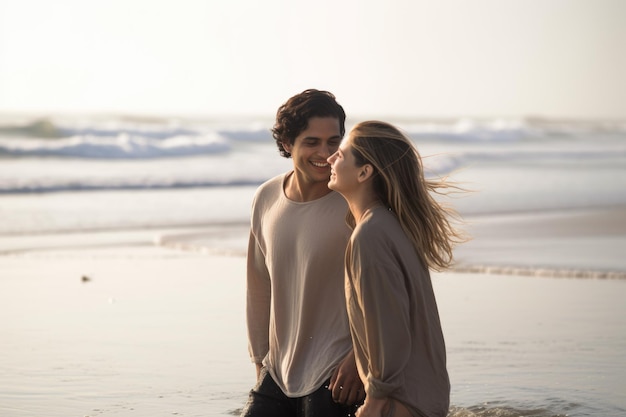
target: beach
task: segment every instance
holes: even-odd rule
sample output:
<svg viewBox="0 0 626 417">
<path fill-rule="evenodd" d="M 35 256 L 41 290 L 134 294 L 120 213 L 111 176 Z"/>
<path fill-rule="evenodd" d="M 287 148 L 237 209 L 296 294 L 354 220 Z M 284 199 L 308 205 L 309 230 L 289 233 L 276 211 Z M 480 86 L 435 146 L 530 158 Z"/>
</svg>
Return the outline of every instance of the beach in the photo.
<svg viewBox="0 0 626 417">
<path fill-rule="evenodd" d="M 0 258 L 0 330 L 3 342 L 0 379 L 0 414 L 4 416 L 209 416 L 238 415 L 254 380 L 254 367 L 248 359 L 244 316 L 246 227 L 242 224 L 224 224 L 162 229 L 157 228 L 3 237 L 0 241 L 5 254 Z M 433 273 L 433 278 L 448 350 L 448 365 L 452 383 L 452 416 L 566 416 L 620 416 L 626 409 L 623 393 L 626 386 L 626 304 L 626 279 L 534 274 L 486 269 L 480 271 Z M 498 259 L 509 265 L 518 252 L 500 244 L 507 238 L 530 250 L 545 236 L 529 236 L 528 230 L 542 230 L 553 239 L 583 244 L 584 240 L 626 238 L 624 227 L 601 230 L 589 226 L 607 221 L 606 209 L 561 216 L 549 231 L 544 228 L 545 216 L 490 216 L 488 220 L 474 219 L 475 247 L 459 252 L 460 259 L 474 257 L 477 265 Z M 611 209 L 613 220 L 623 219 L 625 209 Z M 488 255 L 497 247 L 499 256 Z M 21 251 L 6 251 L 11 245 Z M 226 242 L 220 252 L 218 242 Z M 580 223 L 581 215 L 589 224 Z"/>
<path fill-rule="evenodd" d="M 248 122 L 230 129 L 191 125 L 142 128 L 119 125 L 112 129 L 80 129 L 55 121 L 62 132 L 57 139 L 16 138 L 0 131 L 0 416 L 6 417 L 128 416 L 238 416 L 254 383 L 255 369 L 248 356 L 245 322 L 245 262 L 250 205 L 258 183 L 283 171 L 290 161 L 279 159 L 266 133 Z M 626 284 L 626 169 L 625 131 L 620 125 L 611 129 L 575 124 L 560 128 L 529 123 L 476 125 L 467 129 L 466 123 L 405 125 L 427 156 L 427 168 L 448 175 L 473 191 L 452 200 L 471 239 L 455 250 L 456 265 L 449 271 L 432 274 L 447 347 L 451 384 L 451 417 L 620 416 L 626 414 Z M 128 148 L 128 143 L 150 143 L 149 147 Z"/>
</svg>

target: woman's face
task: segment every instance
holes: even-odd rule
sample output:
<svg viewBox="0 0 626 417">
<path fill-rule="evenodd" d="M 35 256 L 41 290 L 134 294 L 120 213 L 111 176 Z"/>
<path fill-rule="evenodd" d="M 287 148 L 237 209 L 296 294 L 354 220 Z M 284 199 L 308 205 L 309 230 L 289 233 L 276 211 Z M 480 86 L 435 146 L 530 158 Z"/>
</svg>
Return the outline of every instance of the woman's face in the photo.
<svg viewBox="0 0 626 417">
<path fill-rule="evenodd" d="M 337 191 L 344 195 L 349 194 L 351 190 L 355 189 L 359 185 L 358 178 L 360 169 L 356 165 L 355 157 L 352 152 L 352 139 L 350 135 L 341 144 L 338 150 L 327 159 L 328 162 L 331 166 L 331 174 L 328 186 L 331 190 Z"/>
</svg>

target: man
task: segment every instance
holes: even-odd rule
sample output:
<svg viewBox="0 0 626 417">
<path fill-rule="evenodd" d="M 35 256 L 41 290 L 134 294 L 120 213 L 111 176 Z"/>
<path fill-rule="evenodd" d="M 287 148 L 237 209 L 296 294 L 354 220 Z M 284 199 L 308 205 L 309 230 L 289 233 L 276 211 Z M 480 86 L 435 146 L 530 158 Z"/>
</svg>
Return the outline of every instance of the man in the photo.
<svg viewBox="0 0 626 417">
<path fill-rule="evenodd" d="M 255 195 L 252 210 L 247 270 L 247 318 L 250 356 L 257 367 L 257 385 L 252 389 L 242 417 L 273 416 L 296 416 L 301 417 L 354 415 L 355 404 L 361 402 L 365 396 L 356 368 L 347 316 L 344 291 L 344 255 L 350 232 L 345 221 L 348 208 L 342 196 L 327 188 L 331 169 L 326 159 L 337 150 L 345 132 L 345 112 L 330 92 L 307 90 L 289 99 L 279 108 L 272 132 L 281 156 L 293 159 L 293 170 L 271 179 L 259 187 Z"/>
</svg>

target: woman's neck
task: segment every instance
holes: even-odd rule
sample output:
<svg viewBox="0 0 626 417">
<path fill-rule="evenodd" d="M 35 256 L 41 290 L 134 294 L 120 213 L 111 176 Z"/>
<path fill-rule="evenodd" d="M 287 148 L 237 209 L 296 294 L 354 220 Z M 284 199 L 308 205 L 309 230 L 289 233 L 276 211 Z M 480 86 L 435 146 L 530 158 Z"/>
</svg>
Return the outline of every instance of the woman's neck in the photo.
<svg viewBox="0 0 626 417">
<path fill-rule="evenodd" d="M 357 197 L 356 195 L 354 198 L 348 200 L 349 207 L 355 220 L 356 224 L 360 223 L 363 217 L 367 212 L 369 210 L 375 207 L 383 205 L 379 198 L 376 197 L 369 194 Z"/>
</svg>

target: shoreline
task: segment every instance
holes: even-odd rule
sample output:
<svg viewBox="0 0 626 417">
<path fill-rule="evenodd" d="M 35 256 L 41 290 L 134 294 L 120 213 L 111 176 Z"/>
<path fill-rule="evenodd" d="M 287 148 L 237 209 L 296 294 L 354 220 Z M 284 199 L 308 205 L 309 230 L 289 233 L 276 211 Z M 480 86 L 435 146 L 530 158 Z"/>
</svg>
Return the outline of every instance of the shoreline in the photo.
<svg viewBox="0 0 626 417">
<path fill-rule="evenodd" d="M 623 255 L 623 249 L 626 245 L 626 205 L 599 208 L 573 209 L 565 211 L 539 211 L 505 214 L 497 216 L 477 216 L 468 218 L 468 230 L 471 240 L 458 246 L 455 251 L 456 264 L 452 272 L 477 273 L 487 273 L 511 275 L 603 279 L 626 279 L 626 259 Z"/>
<path fill-rule="evenodd" d="M 470 240 L 455 248 L 455 265 L 446 272 L 466 274 L 484 274 L 593 279 L 626 279 L 626 260 L 623 256 L 621 248 L 626 247 L 626 205 L 596 208 L 572 209 L 565 211 L 552 210 L 495 214 L 466 215 L 464 219 Z M 123 246 L 155 246 L 168 249 L 212 255 L 246 257 L 249 226 L 247 220 L 226 219 L 222 221 L 204 222 L 200 221 L 181 225 L 151 225 L 110 228 L 89 228 L 85 230 L 62 230 L 53 232 L 0 234 L 0 258 L 17 256 L 32 257 L 41 257 L 50 252 L 69 251 L 75 250 L 84 251 Z"/>
<path fill-rule="evenodd" d="M 470 274 L 500 275 L 504 276 L 508 275 L 530 277 L 559 278 L 592 279 L 626 280 L 626 271 L 617 271 L 585 270 L 560 268 L 538 268 L 528 267 L 506 266 L 472 265 L 455 267 L 446 272 L 458 274 Z"/>
</svg>

